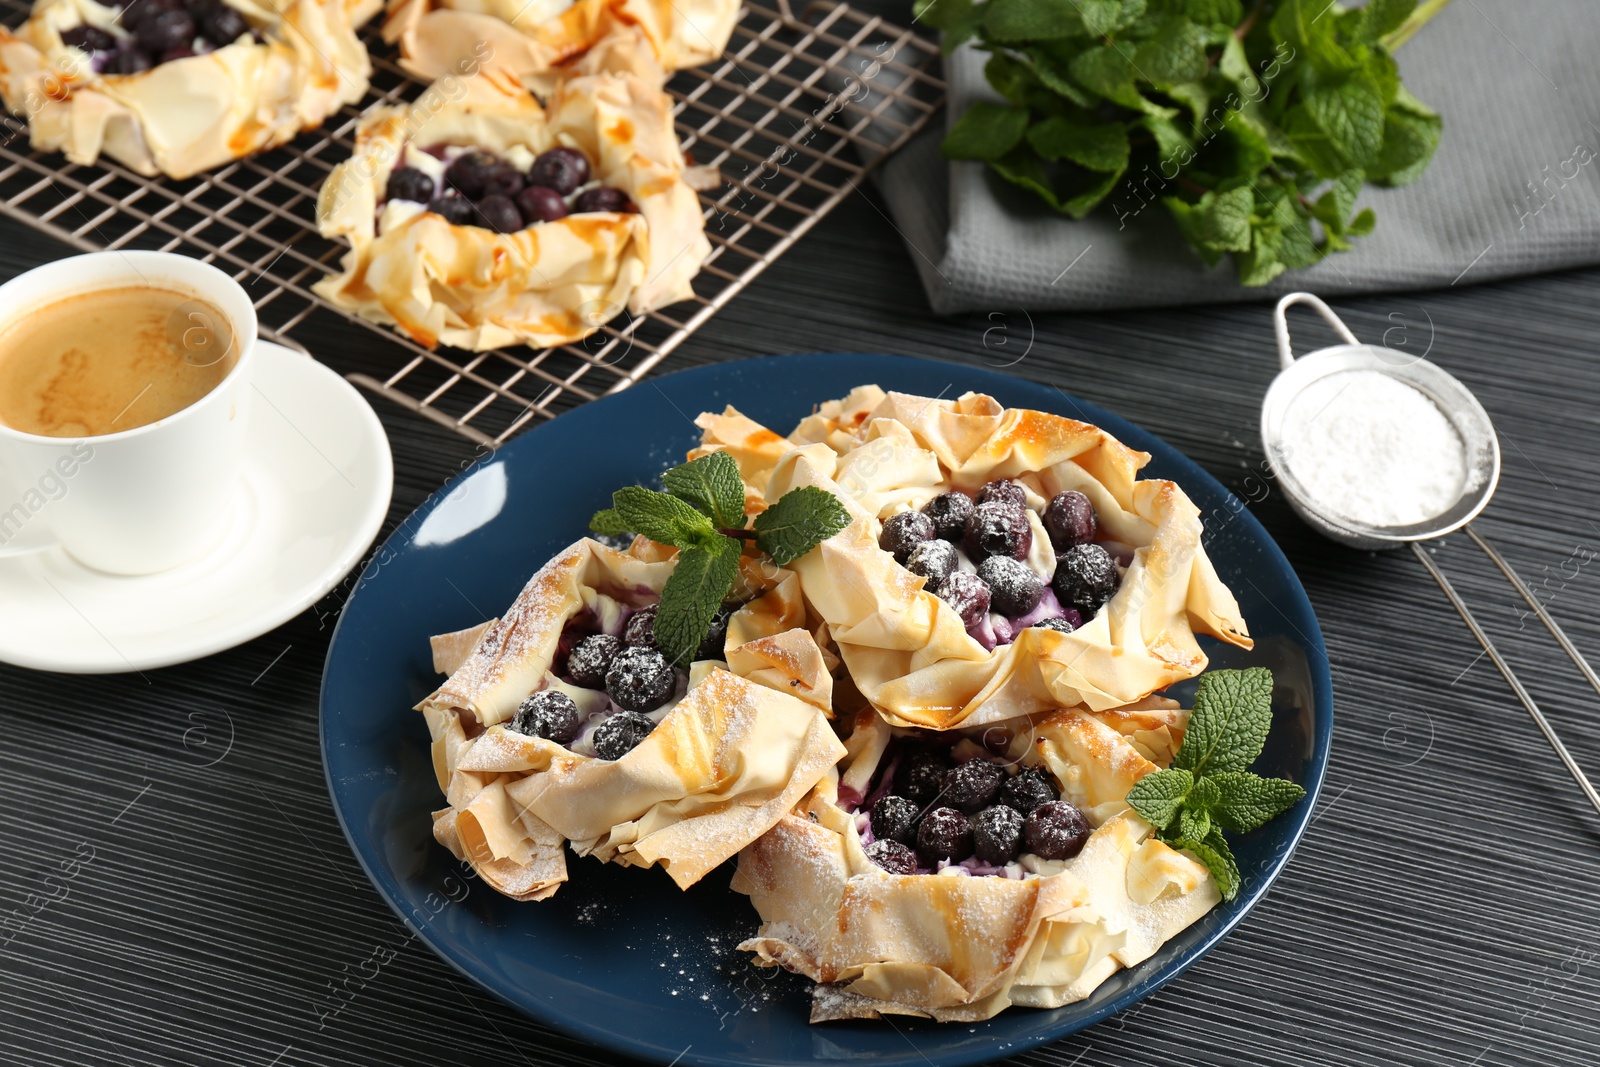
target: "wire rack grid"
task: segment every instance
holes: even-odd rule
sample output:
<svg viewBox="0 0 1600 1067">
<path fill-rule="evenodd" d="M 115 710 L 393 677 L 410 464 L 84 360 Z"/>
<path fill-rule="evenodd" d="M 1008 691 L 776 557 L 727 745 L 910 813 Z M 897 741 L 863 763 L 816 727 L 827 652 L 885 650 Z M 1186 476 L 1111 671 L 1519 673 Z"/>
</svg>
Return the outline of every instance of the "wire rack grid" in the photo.
<svg viewBox="0 0 1600 1067">
<path fill-rule="evenodd" d="M 315 296 L 311 285 L 335 269 L 346 245 L 320 236 L 313 217 L 318 190 L 333 167 L 350 154 L 358 116 L 369 107 L 405 102 L 425 86 L 400 69 L 374 31 L 367 34 L 375 72 L 366 98 L 285 147 L 236 162 L 189 181 L 144 178 L 108 160 L 86 167 L 30 150 L 23 121 L 8 117 L 0 142 L 0 212 L 83 250 L 150 248 L 188 253 L 231 272 L 252 294 L 265 335 L 303 348 L 294 334 L 322 316 L 337 315 L 388 338 L 396 347 L 397 368 L 384 379 L 353 373 L 350 379 L 487 447 L 496 447 L 530 423 L 637 382 L 839 203 L 874 167 L 923 128 L 944 103 L 935 41 L 844 4 L 815 3 L 796 17 L 785 0 L 775 8 L 747 2 L 725 54 L 707 66 L 679 72 L 667 86 L 682 146 L 691 163 L 716 169 L 722 181 L 700 195 L 712 252 L 695 280 L 692 299 L 636 317 L 619 315 L 582 342 L 539 351 L 515 347 L 483 353 L 423 348 L 398 332 L 349 315 Z M 0 0 L 0 21 L 14 26 L 27 16 L 23 0 Z"/>
</svg>

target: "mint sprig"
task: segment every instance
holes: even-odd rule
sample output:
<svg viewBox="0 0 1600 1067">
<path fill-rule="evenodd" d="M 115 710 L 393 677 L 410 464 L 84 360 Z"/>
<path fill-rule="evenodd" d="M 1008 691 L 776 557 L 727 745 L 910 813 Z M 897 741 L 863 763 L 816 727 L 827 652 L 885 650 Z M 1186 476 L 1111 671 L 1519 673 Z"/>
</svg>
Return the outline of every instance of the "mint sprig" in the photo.
<svg viewBox="0 0 1600 1067">
<path fill-rule="evenodd" d="M 589 527 L 599 534 L 616 536 L 632 532 L 678 549 L 677 565 L 663 588 L 654 625 L 656 645 L 673 664 L 685 666 L 694 659 L 736 579 L 743 541 L 752 541 L 778 565 L 787 565 L 848 524 L 850 514 L 836 497 L 817 486 L 791 490 L 762 513 L 748 530 L 743 481 L 735 461 L 725 452 L 715 452 L 670 469 L 661 477 L 666 492 L 630 485 L 613 492 L 612 507 L 594 513 Z"/>
<path fill-rule="evenodd" d="M 1131 788 L 1126 799 L 1134 811 L 1156 828 L 1157 837 L 1173 847 L 1189 850 L 1210 870 L 1225 900 L 1236 898 L 1242 875 L 1222 831 L 1249 833 L 1294 805 L 1306 795 L 1300 785 L 1286 780 L 1259 776 L 1246 770 L 1261 754 L 1271 723 L 1272 674 L 1265 667 L 1242 670 L 1215 670 L 1202 676 L 1184 739 L 1170 767 L 1147 775 Z"/>
<path fill-rule="evenodd" d="M 1031 191 L 1060 213 L 1079 219 L 1105 203 L 1124 224 L 1158 198 L 1208 265 L 1232 255 L 1242 285 L 1262 285 L 1286 270 L 1310 266 L 1374 229 L 1376 216 L 1353 202 L 1366 182 L 1400 186 L 1419 177 L 1440 142 L 1440 117 L 1402 86 L 1393 53 L 1450 0 L 1370 0 L 1358 8 L 1316 0 L 915 0 L 916 18 L 943 31 L 946 52 L 971 39 L 990 55 L 984 75 L 1005 102 L 974 101 L 952 126 L 942 146 L 946 158 L 981 161 L 1003 179 Z"/>
</svg>

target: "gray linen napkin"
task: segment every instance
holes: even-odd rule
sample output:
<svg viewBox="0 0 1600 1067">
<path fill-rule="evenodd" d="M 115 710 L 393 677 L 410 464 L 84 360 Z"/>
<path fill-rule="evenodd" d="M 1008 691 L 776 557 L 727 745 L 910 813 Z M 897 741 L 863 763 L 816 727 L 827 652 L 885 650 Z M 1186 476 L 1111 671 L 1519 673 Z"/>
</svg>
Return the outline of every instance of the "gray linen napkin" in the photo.
<svg viewBox="0 0 1600 1067">
<path fill-rule="evenodd" d="M 1023 306 L 1033 310 L 1089 310 L 1259 299 L 1300 288 L 1327 294 L 1439 287 L 1600 262 L 1600 0 L 1456 0 L 1397 52 L 1404 83 L 1445 118 L 1441 145 L 1423 178 L 1398 190 L 1367 188 L 1358 202 L 1377 211 L 1377 231 L 1310 269 L 1287 272 L 1266 288 L 1239 287 L 1230 260 L 1208 270 L 1178 235 L 1165 208 L 1154 202 L 1119 227 L 1118 216 L 1104 207 L 1085 221 L 1068 220 L 973 162 L 944 163 L 937 149 L 942 130 L 926 133 L 884 164 L 879 185 L 910 248 L 936 313 Z M 965 47 L 947 60 L 950 120 L 974 99 L 997 98 L 982 77 L 985 55 Z M 1121 200 L 1125 211 L 1138 203 L 1130 190 L 1120 189 L 1107 200 Z"/>
</svg>

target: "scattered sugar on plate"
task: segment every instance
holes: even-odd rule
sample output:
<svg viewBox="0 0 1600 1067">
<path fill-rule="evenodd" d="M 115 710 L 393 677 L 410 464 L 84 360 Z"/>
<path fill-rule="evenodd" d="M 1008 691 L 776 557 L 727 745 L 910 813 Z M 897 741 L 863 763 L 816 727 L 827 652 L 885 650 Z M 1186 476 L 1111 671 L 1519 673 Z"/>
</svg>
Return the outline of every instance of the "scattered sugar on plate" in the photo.
<svg viewBox="0 0 1600 1067">
<path fill-rule="evenodd" d="M 1403 526 L 1422 522 L 1446 511 L 1460 499 L 1468 481 L 1463 440 L 1447 416 L 1424 393 L 1398 379 L 1377 371 L 1359 370 L 1331 374 L 1308 385 L 1294 398 L 1284 416 L 1283 443 L 1287 465 L 1313 503 L 1344 519 L 1379 527 Z"/>
</svg>

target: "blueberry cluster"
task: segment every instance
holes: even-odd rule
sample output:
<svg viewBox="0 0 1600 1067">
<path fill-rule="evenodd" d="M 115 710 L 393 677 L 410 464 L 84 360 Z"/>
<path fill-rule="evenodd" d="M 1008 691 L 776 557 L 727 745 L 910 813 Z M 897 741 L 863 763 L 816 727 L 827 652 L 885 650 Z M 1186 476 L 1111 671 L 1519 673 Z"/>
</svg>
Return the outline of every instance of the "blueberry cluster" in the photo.
<svg viewBox="0 0 1600 1067">
<path fill-rule="evenodd" d="M 619 759 L 645 739 L 656 725 L 646 713 L 658 708 L 673 696 L 677 683 L 677 673 L 656 646 L 653 626 L 656 610 L 652 605 L 632 614 L 621 638 L 603 633 L 590 634 L 577 641 L 566 655 L 565 674 L 570 684 L 586 689 L 603 690 L 618 709 L 596 728 L 592 740 L 598 757 L 607 760 Z M 578 707 L 572 699 L 558 690 L 546 689 L 535 692 L 521 703 L 508 728 L 566 745 L 578 738 L 582 724 Z"/>
<path fill-rule="evenodd" d="M 998 867 L 1011 862 L 1025 851 L 1053 861 L 1078 855 L 1091 832 L 1082 811 L 1061 799 L 1048 774 L 1041 768 L 1025 768 L 1013 773 L 1000 764 L 981 757 L 955 764 L 947 750 L 902 742 L 889 790 L 872 804 L 869 815 L 874 840 L 865 851 L 876 865 L 891 873 L 908 874 L 937 867 L 940 862 L 958 863 L 975 856 L 981 863 Z"/>
<path fill-rule="evenodd" d="M 987 482 L 974 498 L 953 490 L 931 499 L 918 511 L 897 513 L 884 522 L 878 544 L 909 570 L 927 579 L 926 587 L 951 605 L 968 628 L 976 627 L 990 611 L 1015 619 L 1036 610 L 1047 584 L 1022 562 L 1031 551 L 1033 538 L 1024 488 L 1013 480 L 1001 479 Z M 1082 492 L 1066 491 L 1055 496 L 1044 510 L 1043 523 L 1059 560 L 1051 585 L 1060 603 L 1090 619 L 1115 592 L 1120 579 L 1112 556 L 1096 542 L 1100 530 L 1092 504 Z M 1037 625 L 1070 633 L 1073 624 L 1061 619 L 1049 619 Z M 957 544 L 977 567 L 976 573 L 960 570 Z"/>
<path fill-rule="evenodd" d="M 231 44 L 247 34 L 259 43 L 262 38 L 239 11 L 218 0 L 141 0 L 136 4 L 114 1 L 111 6 L 128 9 L 120 22 L 130 32 L 121 38 L 104 29 L 84 24 L 62 31 L 63 43 L 92 54 L 96 71 L 107 74 L 137 74 L 165 62 L 203 54 Z"/>
<path fill-rule="evenodd" d="M 526 173 L 488 150 L 476 149 L 457 156 L 445 169 L 442 186 L 421 169 L 401 165 L 390 172 L 384 197 L 421 203 L 451 224 L 480 226 L 501 233 L 511 233 L 542 222 L 555 221 L 575 213 L 602 212 L 634 213 L 638 210 L 626 194 L 615 188 L 597 186 L 572 195 L 591 178 L 590 161 L 579 150 L 561 145 L 540 154 Z"/>
</svg>

